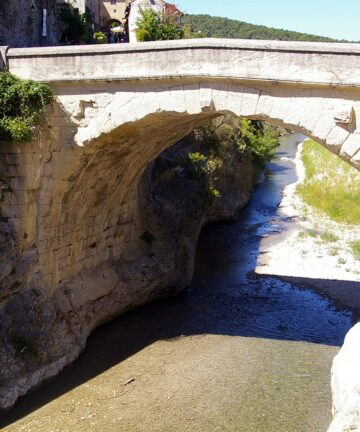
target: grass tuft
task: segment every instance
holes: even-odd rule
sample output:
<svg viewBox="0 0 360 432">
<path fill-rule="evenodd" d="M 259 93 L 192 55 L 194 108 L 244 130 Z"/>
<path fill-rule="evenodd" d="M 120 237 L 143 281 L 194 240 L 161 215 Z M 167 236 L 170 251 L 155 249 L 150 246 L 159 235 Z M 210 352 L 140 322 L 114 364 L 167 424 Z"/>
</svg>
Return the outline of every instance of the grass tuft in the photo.
<svg viewBox="0 0 360 432">
<path fill-rule="evenodd" d="M 339 237 L 332 233 L 328 231 L 323 231 L 325 232 L 321 233 L 320 237 L 323 241 L 328 242 L 335 242 L 339 240 Z"/>
<path fill-rule="evenodd" d="M 350 244 L 351 250 L 356 259 L 360 260 L 360 240 L 355 240 L 357 241 L 352 241 Z"/>
</svg>

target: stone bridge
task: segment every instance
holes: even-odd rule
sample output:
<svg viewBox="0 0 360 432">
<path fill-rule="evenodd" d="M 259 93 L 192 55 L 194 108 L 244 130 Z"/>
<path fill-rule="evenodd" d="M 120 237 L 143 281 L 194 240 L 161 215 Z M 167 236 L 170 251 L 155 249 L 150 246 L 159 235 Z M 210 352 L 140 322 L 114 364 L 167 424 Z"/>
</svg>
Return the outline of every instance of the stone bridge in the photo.
<svg viewBox="0 0 360 432">
<path fill-rule="evenodd" d="M 2 60 L 6 68 L 17 76 L 49 83 L 55 90 L 57 101 L 48 110 L 47 122 L 30 144 L 0 144 L 0 172 L 10 188 L 1 205 L 0 316 L 9 328 L 23 329 L 25 324 L 43 329 L 38 344 L 57 339 L 62 343 L 49 345 L 50 354 L 42 359 L 35 372 L 23 374 L 21 364 L 12 360 L 10 348 L 0 357 L 11 378 L 20 375 L 22 379 L 0 393 L 0 406 L 11 406 L 18 396 L 46 377 L 54 374 L 78 355 L 92 329 L 109 318 L 153 298 L 173 284 L 174 256 L 168 256 L 157 262 L 147 255 L 146 245 L 139 238 L 147 226 L 139 198 L 139 182 L 146 167 L 159 153 L 189 133 L 202 122 L 227 112 L 253 119 L 265 120 L 308 135 L 360 170 L 360 45 L 198 39 L 194 40 L 137 44 L 15 49 L 2 49 Z M 18 316 L 28 316 L 28 321 L 16 322 Z"/>
</svg>

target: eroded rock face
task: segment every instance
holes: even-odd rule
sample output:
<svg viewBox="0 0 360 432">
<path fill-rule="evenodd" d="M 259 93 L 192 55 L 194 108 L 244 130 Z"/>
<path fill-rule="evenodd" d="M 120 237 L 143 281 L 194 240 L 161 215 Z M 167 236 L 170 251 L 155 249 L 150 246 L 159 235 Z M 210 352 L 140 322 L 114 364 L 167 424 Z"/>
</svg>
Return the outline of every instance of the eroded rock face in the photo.
<svg viewBox="0 0 360 432">
<path fill-rule="evenodd" d="M 196 141 L 193 134 L 158 157 L 162 150 L 189 133 L 197 124 L 215 116 L 211 112 L 194 116 L 155 116 L 123 127 L 81 149 L 73 147 L 73 130 L 69 124 L 59 131 L 61 142 L 52 138 L 52 131 L 23 146 L 3 146 L 0 157 L 2 177 L 11 187 L 1 204 L 0 343 L 0 408 L 9 408 L 24 394 L 47 378 L 51 377 L 76 358 L 84 347 L 88 336 L 95 327 L 130 309 L 162 296 L 176 294 L 191 281 L 197 239 L 202 225 L 208 221 L 234 217 L 250 198 L 255 171 L 248 155 L 233 148 L 218 174 L 221 197 L 210 205 L 204 201 L 205 178 L 195 176 L 188 162 L 188 153 L 202 148 L 206 154 L 208 144 L 203 140 Z"/>
<path fill-rule="evenodd" d="M 346 336 L 344 344 L 334 360 L 332 368 L 332 376 L 333 412 L 333 420 L 327 432 L 341 432 L 360 431 L 360 322 L 350 330 Z"/>
</svg>

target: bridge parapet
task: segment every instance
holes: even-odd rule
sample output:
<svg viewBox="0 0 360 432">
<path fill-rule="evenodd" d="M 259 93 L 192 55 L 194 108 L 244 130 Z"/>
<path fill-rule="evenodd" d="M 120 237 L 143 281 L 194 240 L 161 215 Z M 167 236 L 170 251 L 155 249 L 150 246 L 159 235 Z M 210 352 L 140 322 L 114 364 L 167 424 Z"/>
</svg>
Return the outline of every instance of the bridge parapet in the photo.
<svg viewBox="0 0 360 432">
<path fill-rule="evenodd" d="M 294 83 L 306 85 L 325 86 L 360 86 L 360 44 L 339 44 L 279 41 L 235 40 L 221 39 L 197 39 L 190 40 L 167 41 L 132 44 L 120 44 L 13 49 L 8 49 L 7 56 L 10 71 L 22 78 L 30 78 L 45 82 L 53 82 L 127 80 L 190 78 L 206 77 L 236 80 Z"/>
</svg>

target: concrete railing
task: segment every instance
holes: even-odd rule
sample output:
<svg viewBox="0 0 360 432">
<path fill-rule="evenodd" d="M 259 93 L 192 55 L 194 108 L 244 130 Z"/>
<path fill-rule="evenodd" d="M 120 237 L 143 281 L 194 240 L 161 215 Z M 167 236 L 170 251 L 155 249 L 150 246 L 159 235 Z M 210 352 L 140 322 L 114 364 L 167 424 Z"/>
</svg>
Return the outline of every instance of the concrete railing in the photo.
<svg viewBox="0 0 360 432">
<path fill-rule="evenodd" d="M 360 44 L 342 44 L 271 41 L 210 39 L 167 41 L 130 44 L 120 44 L 13 49 L 9 49 L 6 55 L 9 71 L 22 78 L 30 78 L 45 82 L 61 82 L 103 80 L 137 80 L 187 78 L 227 78 L 231 80 L 277 82 L 310 85 L 356 87 L 360 87 Z"/>
</svg>

